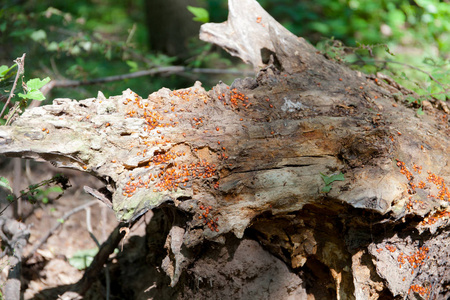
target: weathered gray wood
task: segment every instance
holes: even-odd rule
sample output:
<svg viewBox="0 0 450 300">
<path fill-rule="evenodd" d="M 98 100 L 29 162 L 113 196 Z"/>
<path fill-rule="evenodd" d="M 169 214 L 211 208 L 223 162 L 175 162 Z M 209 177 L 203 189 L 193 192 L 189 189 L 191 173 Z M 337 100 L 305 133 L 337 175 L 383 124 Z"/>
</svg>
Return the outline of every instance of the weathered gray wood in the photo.
<svg viewBox="0 0 450 300">
<path fill-rule="evenodd" d="M 215 23 L 209 23 L 202 25 L 200 32 L 200 39 L 208 42 L 217 44 L 232 55 L 241 58 L 245 63 L 252 64 L 257 71 L 268 65 L 270 58 L 270 54 L 276 54 L 274 58 L 280 63 L 283 69 L 287 72 L 297 72 L 304 69 L 308 65 L 313 65 L 316 70 L 319 64 L 326 61 L 314 55 L 316 49 L 306 42 L 303 38 L 295 36 L 280 24 L 261 7 L 256 1 L 250 0 L 243 0 L 241 1 L 229 1 L 229 15 L 227 21 L 219 24 Z"/>
<path fill-rule="evenodd" d="M 19 300 L 21 295 L 21 280 L 22 258 L 22 254 L 30 236 L 29 226 L 15 220 L 1 216 L 0 217 L 0 236 L 2 244 L 1 258 L 7 257 L 7 261 L 2 267 L 8 270 L 8 276 L 6 281 L 1 285 L 5 299 Z"/>
</svg>

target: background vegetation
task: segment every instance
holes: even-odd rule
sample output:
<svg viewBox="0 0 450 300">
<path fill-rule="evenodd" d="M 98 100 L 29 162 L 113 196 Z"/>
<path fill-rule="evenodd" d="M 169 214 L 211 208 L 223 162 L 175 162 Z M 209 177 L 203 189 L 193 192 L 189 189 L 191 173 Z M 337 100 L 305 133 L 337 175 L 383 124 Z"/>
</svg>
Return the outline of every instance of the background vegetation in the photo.
<svg viewBox="0 0 450 300">
<path fill-rule="evenodd" d="M 107 0 L 87 0 L 71 1 L 57 0 L 27 1 L 13 0 L 0 3 L 0 65 L 11 66 L 14 59 L 26 52 L 25 79 L 49 77 L 53 80 L 85 80 L 105 77 L 165 66 L 180 65 L 199 68 L 234 69 L 249 69 L 216 47 L 202 42 L 195 36 L 177 41 L 184 46 L 182 54 L 161 50 L 160 43 L 150 44 L 151 37 L 168 28 L 152 28 L 148 21 L 150 3 L 155 4 L 156 0 L 119 1 Z M 369 73 L 375 73 L 380 70 L 426 97 L 435 97 L 443 101 L 449 97 L 450 5 L 447 1 L 429 0 L 320 0 L 316 1 L 272 0 L 259 0 L 260 4 L 274 17 L 295 34 L 304 37 L 330 57 Z M 222 80 L 229 84 L 236 75 L 213 75 L 186 72 L 174 74 L 160 74 L 155 76 L 123 80 L 91 86 L 80 86 L 76 88 L 54 88 L 48 98 L 67 97 L 79 99 L 95 96 L 99 89 L 107 96 L 119 94 L 128 87 L 142 95 L 146 95 L 162 87 L 179 88 L 190 86 L 197 80 L 201 80 L 207 88 Z M 227 0 L 191 0 L 188 4 L 206 8 L 211 22 L 221 22 L 227 19 Z M 0 83 L 2 97 L 0 107 L 3 106 L 14 76 L 6 76 Z M 161 21 L 179 22 L 187 16 L 192 23 L 192 14 L 177 15 L 160 13 Z M 181 2 L 185 8 L 186 1 L 170 0 L 174 3 Z M 407 65 L 422 69 L 417 70 Z"/>
</svg>

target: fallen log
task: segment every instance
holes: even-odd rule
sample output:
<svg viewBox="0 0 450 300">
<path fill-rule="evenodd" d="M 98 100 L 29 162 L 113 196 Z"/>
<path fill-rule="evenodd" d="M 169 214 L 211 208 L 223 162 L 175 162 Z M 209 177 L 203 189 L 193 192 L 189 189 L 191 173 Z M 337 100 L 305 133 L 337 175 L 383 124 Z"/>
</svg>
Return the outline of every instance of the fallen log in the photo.
<svg viewBox="0 0 450 300">
<path fill-rule="evenodd" d="M 204 268 L 207 255 L 225 248 L 231 239 L 238 246 L 242 240 L 247 246 L 249 237 L 258 241 L 272 254 L 284 262 L 300 287 L 293 290 L 284 285 L 280 296 L 313 294 L 317 297 L 344 299 L 387 299 L 415 294 L 442 299 L 448 297 L 447 285 L 450 280 L 447 243 L 449 189 L 446 185 L 450 179 L 450 131 L 448 115 L 432 105 L 423 117 L 396 99 L 411 92 L 390 81 L 354 71 L 327 59 L 306 41 L 291 34 L 271 17 L 253 0 L 229 0 L 229 20 L 221 24 L 206 24 L 202 26 L 200 38 L 219 45 L 254 66 L 258 73 L 256 78 L 236 79 L 230 87 L 222 82 L 207 92 L 198 81 L 193 87 L 174 91 L 164 88 L 144 98 L 129 90 L 107 100 L 100 91 L 97 97 L 85 100 L 55 99 L 53 104 L 28 110 L 10 126 L 0 128 L 0 154 L 46 160 L 60 167 L 71 168 L 92 174 L 105 182 L 105 188 L 98 198 L 109 199 L 119 221 L 131 222 L 148 210 L 169 206 L 172 212 L 164 214 L 167 227 L 152 231 L 157 236 L 161 231 L 166 242 L 155 244 L 166 249 L 159 262 L 170 278 L 171 288 L 175 288 L 183 273 L 200 274 L 191 266 L 196 262 Z M 196 249 L 209 242 L 226 245 L 199 253 Z M 196 295 L 220 295 L 220 288 L 200 291 Z M 208 276 L 217 280 L 218 273 L 227 261 Z M 240 276 L 229 270 L 230 276 Z M 238 299 L 237 294 L 226 295 Z"/>
</svg>

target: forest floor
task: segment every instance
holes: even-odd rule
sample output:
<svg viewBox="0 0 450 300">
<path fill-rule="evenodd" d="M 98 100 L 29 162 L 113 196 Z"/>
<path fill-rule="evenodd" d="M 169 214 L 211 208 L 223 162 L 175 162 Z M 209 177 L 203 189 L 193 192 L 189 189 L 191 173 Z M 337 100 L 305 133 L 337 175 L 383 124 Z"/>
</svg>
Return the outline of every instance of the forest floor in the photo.
<svg viewBox="0 0 450 300">
<path fill-rule="evenodd" d="M 98 201 L 98 204 L 91 205 L 89 212 L 84 209 L 70 216 L 49 238 L 34 254 L 22 268 L 22 290 L 24 294 L 24 299 L 41 299 L 38 294 L 44 290 L 50 289 L 60 286 L 66 286 L 77 282 L 82 277 L 83 273 L 68 262 L 78 251 L 97 248 L 96 244 L 90 236 L 87 227 L 87 214 L 90 213 L 91 222 L 94 235 L 100 244 L 106 240 L 118 223 L 112 210 L 102 203 L 83 191 L 83 186 L 87 185 L 93 188 L 99 188 L 103 185 L 98 179 L 85 173 L 53 167 L 50 163 L 40 163 L 32 161 L 26 163 L 22 160 L 23 173 L 21 177 L 20 188 L 24 189 L 31 184 L 35 184 L 48 179 L 58 173 L 62 173 L 67 176 L 72 187 L 65 191 L 64 195 L 56 201 L 50 197 L 48 204 L 38 203 L 33 205 L 26 202 L 22 202 L 22 210 L 23 222 L 30 226 L 31 233 L 28 244 L 24 251 L 25 256 L 33 247 L 58 221 L 66 213 L 90 201 Z M 0 164 L 0 174 L 9 179 L 12 184 L 13 177 L 13 163 L 11 159 L 1 159 Z M 145 232 L 145 225 L 143 221 L 139 226 L 134 226 L 128 236 L 137 235 L 143 236 Z M 6 278 L 6 270 L 3 268 L 0 280 L 2 283 Z M 4 213 L 8 216 L 8 210 Z"/>
</svg>

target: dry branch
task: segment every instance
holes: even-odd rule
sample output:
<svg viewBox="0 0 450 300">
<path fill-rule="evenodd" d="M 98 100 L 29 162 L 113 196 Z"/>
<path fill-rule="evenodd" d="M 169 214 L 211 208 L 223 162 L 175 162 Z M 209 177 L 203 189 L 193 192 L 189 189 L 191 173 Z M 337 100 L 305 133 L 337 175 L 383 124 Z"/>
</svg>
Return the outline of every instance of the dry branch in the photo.
<svg viewBox="0 0 450 300">
<path fill-rule="evenodd" d="M 8 278 L 1 287 L 2 288 L 5 299 L 12 300 L 19 300 L 21 293 L 21 280 L 22 258 L 23 250 L 27 243 L 30 235 L 29 226 L 15 220 L 6 218 L 0 215 L 0 240 L 3 251 L 1 253 L 0 257 L 8 256 L 7 262 L 8 262 L 7 266 L 1 266 L 9 268 Z"/>
<path fill-rule="evenodd" d="M 11 100 L 11 99 L 14 95 L 14 94 L 19 77 L 23 75 L 24 71 L 24 67 L 25 59 L 26 54 L 23 54 L 22 56 L 18 58 L 14 61 L 17 65 L 18 69 L 14 80 L 12 88 L 5 104 L 1 112 L 0 113 L 0 118 L 2 117 L 4 112 L 8 106 Z"/>
<path fill-rule="evenodd" d="M 47 233 L 42 236 L 37 243 L 36 243 L 25 257 L 24 260 L 26 261 L 30 259 L 34 254 L 53 234 L 68 218 L 74 214 L 98 203 L 97 201 L 90 201 L 74 208 L 64 214 L 47 232 Z"/>
<path fill-rule="evenodd" d="M 107 263 L 110 256 L 118 246 L 120 242 L 125 235 L 124 233 L 124 229 L 129 230 L 135 223 L 134 221 L 128 224 L 121 223 L 112 231 L 108 238 L 99 248 L 99 252 L 97 253 L 89 267 L 86 270 L 82 278 L 74 285 L 70 288 L 67 294 L 73 293 L 77 295 L 84 295 L 89 288 L 95 281 L 98 277 L 100 273 L 103 269 L 105 264 Z M 61 297 L 64 298 L 64 295 Z"/>
</svg>

